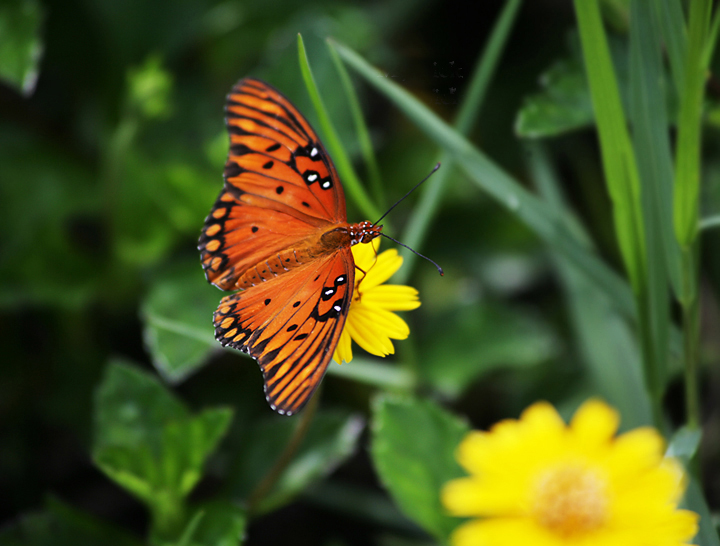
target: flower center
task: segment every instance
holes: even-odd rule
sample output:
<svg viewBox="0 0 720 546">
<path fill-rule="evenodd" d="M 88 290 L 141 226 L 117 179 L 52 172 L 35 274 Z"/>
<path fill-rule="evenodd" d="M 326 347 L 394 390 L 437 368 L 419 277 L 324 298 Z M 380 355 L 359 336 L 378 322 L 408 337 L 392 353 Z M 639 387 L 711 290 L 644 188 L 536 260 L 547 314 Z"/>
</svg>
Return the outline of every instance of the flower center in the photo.
<svg viewBox="0 0 720 546">
<path fill-rule="evenodd" d="M 565 464 L 545 471 L 537 480 L 533 496 L 532 511 L 537 523 L 566 538 L 581 535 L 597 529 L 608 519 L 608 500 L 606 481 L 592 469 L 579 465 L 569 465 Z"/>
</svg>

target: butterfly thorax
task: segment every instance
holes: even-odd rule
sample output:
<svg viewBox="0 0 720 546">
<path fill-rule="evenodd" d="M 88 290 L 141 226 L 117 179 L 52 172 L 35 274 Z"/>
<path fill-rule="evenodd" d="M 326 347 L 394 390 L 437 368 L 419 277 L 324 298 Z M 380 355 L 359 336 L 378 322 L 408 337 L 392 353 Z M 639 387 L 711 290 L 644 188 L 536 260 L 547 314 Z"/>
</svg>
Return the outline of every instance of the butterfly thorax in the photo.
<svg viewBox="0 0 720 546">
<path fill-rule="evenodd" d="M 368 221 L 364 221 L 356 224 L 345 224 L 334 228 L 323 233 L 320 239 L 320 244 L 323 250 L 327 249 L 328 252 L 332 252 L 340 248 L 354 245 L 360 243 L 368 243 L 380 235 L 383 227 L 382 225 L 377 226 Z"/>
<path fill-rule="evenodd" d="M 324 256 L 333 254 L 339 249 L 361 243 L 368 243 L 381 234 L 382 226 L 377 226 L 368 221 L 364 221 L 356 224 L 344 224 L 336 225 L 316 236 L 311 237 L 291 248 L 281 251 L 250 268 L 239 278 L 236 284 L 237 288 L 245 289 L 263 282 L 268 281 L 286 272 Z"/>
</svg>

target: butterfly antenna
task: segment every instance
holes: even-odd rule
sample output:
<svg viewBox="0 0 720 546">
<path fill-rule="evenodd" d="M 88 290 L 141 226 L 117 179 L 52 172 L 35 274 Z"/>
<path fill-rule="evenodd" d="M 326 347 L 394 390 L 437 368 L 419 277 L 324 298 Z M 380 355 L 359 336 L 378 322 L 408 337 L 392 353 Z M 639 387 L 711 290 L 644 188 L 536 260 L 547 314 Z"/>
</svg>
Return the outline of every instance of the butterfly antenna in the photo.
<svg viewBox="0 0 720 546">
<path fill-rule="evenodd" d="M 416 251 L 407 245 L 404 244 L 389 236 L 384 233 L 379 233 L 384 237 L 406 248 L 418 256 L 428 261 L 434 265 L 437 269 L 441 276 L 443 276 L 444 272 L 442 268 L 435 262 L 431 259 L 427 257 Z"/>
<path fill-rule="evenodd" d="M 401 198 L 386 211 L 373 225 L 376 225 L 385 217 L 399 204 L 406 198 L 422 184 L 433 174 L 441 167 L 441 163 L 437 163 L 430 173 L 410 190 Z"/>
</svg>

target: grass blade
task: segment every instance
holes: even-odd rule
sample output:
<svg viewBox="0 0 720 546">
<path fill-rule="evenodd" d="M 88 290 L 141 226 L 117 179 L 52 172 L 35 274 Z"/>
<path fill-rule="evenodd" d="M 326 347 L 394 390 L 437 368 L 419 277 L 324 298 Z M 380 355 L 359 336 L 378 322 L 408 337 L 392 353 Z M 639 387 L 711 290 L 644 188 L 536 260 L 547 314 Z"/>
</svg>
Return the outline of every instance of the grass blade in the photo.
<svg viewBox="0 0 720 546">
<path fill-rule="evenodd" d="M 633 140 L 642 190 L 641 202 L 646 240 L 647 262 L 645 287 L 642 293 L 647 309 L 648 328 L 642 330 L 641 335 L 646 335 L 645 346 L 648 353 L 645 357 L 657 378 L 658 397 L 663 390 L 669 358 L 670 300 L 668 291 L 669 275 L 674 286 L 679 287 L 680 281 L 681 255 L 669 220 L 672 215 L 672 163 L 662 70 L 661 43 L 655 14 L 648 3 L 635 1 L 631 5 L 630 30 L 630 117 L 633 128 Z"/>
<path fill-rule="evenodd" d="M 682 93 L 684 73 L 684 68 L 687 46 L 687 37 L 684 14 L 680 0 L 654 0 L 653 6 L 658 18 L 665 47 L 669 58 L 671 71 L 675 88 L 679 97 Z"/>
<path fill-rule="evenodd" d="M 335 166 L 342 180 L 343 185 L 362 212 L 368 218 L 378 218 L 381 214 L 364 189 L 341 142 L 326 110 L 314 79 L 301 35 L 298 33 L 298 48 L 300 68 L 309 94 L 317 113 L 325 137 L 324 144 L 329 148 Z"/>
<path fill-rule="evenodd" d="M 508 209 L 533 230 L 542 239 L 565 255 L 593 284 L 607 294 L 613 305 L 625 316 L 635 320 L 636 314 L 630 287 L 596 255 L 586 249 L 566 228 L 568 219 L 529 192 L 435 114 L 406 91 L 387 79 L 379 77 L 380 72 L 370 65 L 356 53 L 343 45 L 336 43 L 339 55 L 372 85 L 393 102 L 432 140 L 446 151 L 473 182 Z"/>
<path fill-rule="evenodd" d="M 508 0 L 495 24 L 486 46 L 473 71 L 468 90 L 462 101 L 454 126 L 459 133 L 464 135 L 468 134 L 477 118 L 483 103 L 485 95 L 503 52 L 521 5 L 521 0 Z M 404 243 L 415 249 L 420 249 L 434 219 L 442 203 L 446 186 L 454 167 L 449 152 L 442 152 L 432 164 L 439 162 L 443 164 L 443 168 L 429 179 L 422 191 L 421 196 L 413 210 L 401 238 Z M 402 248 L 401 253 L 405 261 L 405 267 L 398 272 L 394 280 L 405 285 L 418 256 Z"/>
<path fill-rule="evenodd" d="M 688 44 L 678 123 L 678 133 L 676 155 L 674 198 L 674 224 L 677 240 L 685 250 L 693 245 L 698 232 L 699 214 L 700 156 L 702 100 L 704 92 L 705 68 L 703 64 L 703 53 L 709 28 L 710 15 L 712 3 L 708 0 L 696 0 L 690 3 L 690 23 Z M 692 286 L 688 286 L 689 292 L 681 293 L 680 297 L 681 301 L 689 301 L 695 291 Z"/>
<path fill-rule="evenodd" d="M 602 162 L 607 186 L 612 200 L 616 235 L 626 268 L 636 294 L 644 283 L 645 271 L 645 240 L 640 201 L 640 186 L 634 152 L 630 141 L 615 74 L 597 0 L 574 0 L 576 14 L 580 32 L 583 54 L 600 141 Z"/>
<path fill-rule="evenodd" d="M 606 296 L 595 290 L 592 284 L 568 263 L 567 258 L 557 253 L 552 254 L 566 297 L 569 313 L 581 355 L 592 379 L 592 385 L 597 389 L 597 393 L 619 410 L 622 416 L 623 428 L 628 429 L 652 423 L 651 404 L 644 386 L 638 347 L 628 323 L 611 307 Z M 543 145 L 537 141 L 529 143 L 529 166 L 531 175 L 540 193 L 550 205 L 560 209 L 566 208 L 560 185 Z M 576 220 L 566 226 L 590 246 L 590 239 L 582 225 Z"/>
<path fill-rule="evenodd" d="M 357 94 L 354 88 L 349 75 L 346 69 L 342 63 L 329 38 L 326 42 L 333 62 L 339 75 L 349 103 L 351 112 L 356 129 L 358 140 L 365 162 L 374 198 L 384 210 L 386 206 L 386 201 L 385 194 L 379 169 L 367 126 L 364 119 Z"/>
</svg>

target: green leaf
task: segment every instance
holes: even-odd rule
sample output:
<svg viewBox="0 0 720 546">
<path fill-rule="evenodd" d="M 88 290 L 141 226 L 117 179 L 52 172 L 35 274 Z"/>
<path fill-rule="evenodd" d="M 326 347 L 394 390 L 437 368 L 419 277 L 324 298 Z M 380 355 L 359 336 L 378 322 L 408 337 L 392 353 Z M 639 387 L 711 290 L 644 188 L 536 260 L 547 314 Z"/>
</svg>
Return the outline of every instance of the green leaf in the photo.
<svg viewBox="0 0 720 546">
<path fill-rule="evenodd" d="M 96 393 L 96 419 L 93 457 L 96 463 L 108 476 L 148 505 L 152 512 L 161 534 L 175 529 L 182 519 L 183 500 L 200 479 L 205 461 L 214 450 L 230 424 L 232 413 L 228 408 L 207 409 L 194 416 L 161 385 L 158 380 L 146 372 L 124 363 L 113 362 L 109 365 L 105 378 Z"/>
<path fill-rule="evenodd" d="M 178 541 L 176 542 L 174 546 L 191 546 L 193 542 L 191 542 L 194 535 L 200 522 L 203 520 L 205 513 L 203 510 L 198 510 L 190 519 Z"/>
<path fill-rule="evenodd" d="M 350 364 L 338 365 L 333 362 L 327 369 L 327 374 L 387 390 L 412 391 L 416 385 L 416 378 L 409 370 L 390 363 L 384 362 L 380 359 L 374 359 L 370 357 L 354 357 Z"/>
<path fill-rule="evenodd" d="M 396 398 L 381 396 L 376 399 L 373 405 L 372 438 L 371 452 L 375 467 L 382 482 L 402 511 L 442 543 L 461 520 L 447 515 L 440 501 L 441 488 L 450 480 L 462 476 L 463 472 L 454 457 L 457 446 L 469 430 L 468 425 L 430 401 Z"/>
<path fill-rule="evenodd" d="M 702 436 L 701 430 L 683 426 L 674 433 L 666 451 L 666 456 L 678 458 L 687 466 L 689 462 L 695 455 L 699 447 Z"/>
<path fill-rule="evenodd" d="M 244 509 L 226 500 L 213 500 L 194 507 L 202 517 L 192 531 L 191 539 L 187 544 L 197 546 L 238 546 L 242 543 L 246 533 L 247 517 Z"/>
<path fill-rule="evenodd" d="M 46 507 L 43 511 L 22 515 L 0 531 L 0 543 L 4 546 L 76 546 L 81 544 L 85 546 L 141 546 L 143 543 L 133 537 L 125 531 L 79 510 L 54 497 L 49 497 L 46 502 Z"/>
<path fill-rule="evenodd" d="M 715 522 L 716 521 L 708 506 L 703 494 L 702 488 L 695 478 L 690 478 L 683 502 L 681 506 L 695 512 L 700 516 L 699 523 L 699 530 L 693 542 L 700 546 L 720 546 L 720 540 Z"/>
<path fill-rule="evenodd" d="M 521 137 L 530 138 L 538 138 L 554 136 L 592 125 L 594 119 L 592 105 L 582 64 L 575 59 L 559 60 L 546 72 L 539 77 L 543 92 L 527 97 L 518 115 L 515 126 L 516 133 Z"/>
<path fill-rule="evenodd" d="M 621 412 L 623 429 L 629 429 L 653 423 L 649 398 L 643 382 L 640 355 L 634 332 L 612 306 L 605 295 L 597 291 L 591 283 L 559 253 L 554 253 L 553 258 L 566 296 L 570 323 L 574 331 L 579 353 L 591 379 L 588 395 L 600 395 Z M 561 185 L 542 143 L 536 142 L 529 146 L 529 168 L 535 184 L 541 194 L 552 207 L 567 208 L 565 199 L 561 192 Z M 589 236 L 579 221 L 572 221 L 567 228 L 576 233 L 578 238 L 591 244 Z"/>
<path fill-rule="evenodd" d="M 40 33 L 43 16 L 41 4 L 36 0 L 11 0 L 3 3 L 0 7 L 0 78 L 16 88 L 20 92 L 26 96 L 30 95 L 34 91 L 38 76 L 39 64 L 42 54 L 43 46 Z"/>
<path fill-rule="evenodd" d="M 453 309 L 451 317 L 437 317 L 432 336 L 421 336 L 426 342 L 421 345 L 421 362 L 419 372 L 425 380 L 449 397 L 456 397 L 473 381 L 490 371 L 500 368 L 524 368 L 536 365 L 553 357 L 558 351 L 558 341 L 544 324 L 527 314 L 498 305 L 482 304 Z"/>
<path fill-rule="evenodd" d="M 178 265 L 175 269 L 160 277 L 152 286 L 141 308 L 141 314 L 144 324 L 144 339 L 155 366 L 165 380 L 173 384 L 179 383 L 204 365 L 210 353 L 219 347 L 213 336 L 214 329 L 212 322 L 213 314 L 223 294 L 206 283 L 199 262 L 193 261 Z"/>
<path fill-rule="evenodd" d="M 364 422 L 360 417 L 338 412 L 320 412 L 314 419 L 307 434 L 291 462 L 283 471 L 272 490 L 262 500 L 257 508 L 258 513 L 267 512 L 287 503 L 294 497 L 308 487 L 331 473 L 338 465 L 355 452 L 360 434 L 364 427 Z M 272 468 L 285 448 L 297 425 L 294 420 L 272 416 L 261 421 L 250 429 L 244 442 L 245 448 L 239 453 L 233 473 L 231 488 L 235 498 L 247 499 L 257 485 Z"/>
</svg>

